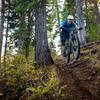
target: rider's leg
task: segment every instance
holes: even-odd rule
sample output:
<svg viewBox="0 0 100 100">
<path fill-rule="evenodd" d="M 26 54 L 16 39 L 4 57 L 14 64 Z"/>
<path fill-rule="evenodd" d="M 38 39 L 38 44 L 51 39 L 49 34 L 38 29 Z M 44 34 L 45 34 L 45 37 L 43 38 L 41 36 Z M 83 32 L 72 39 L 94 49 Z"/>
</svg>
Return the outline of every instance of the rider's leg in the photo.
<svg viewBox="0 0 100 100">
<path fill-rule="evenodd" d="M 62 46 L 63 56 L 66 57 L 66 53 L 65 46 Z"/>
<path fill-rule="evenodd" d="M 67 36 L 67 46 L 69 49 L 69 41 L 70 33 L 68 33 Z"/>
<path fill-rule="evenodd" d="M 67 55 L 69 52 L 69 39 L 70 35 L 69 37 L 70 33 L 67 33 L 67 39 L 66 37 L 67 43 Z"/>
<path fill-rule="evenodd" d="M 65 57 L 66 56 L 65 47 L 65 43 L 67 35 L 65 35 L 67 34 L 63 31 L 60 32 L 60 37 L 62 45 L 63 56 Z"/>
<path fill-rule="evenodd" d="M 62 49 L 64 52 L 65 48 L 65 45 L 62 45 Z"/>
</svg>

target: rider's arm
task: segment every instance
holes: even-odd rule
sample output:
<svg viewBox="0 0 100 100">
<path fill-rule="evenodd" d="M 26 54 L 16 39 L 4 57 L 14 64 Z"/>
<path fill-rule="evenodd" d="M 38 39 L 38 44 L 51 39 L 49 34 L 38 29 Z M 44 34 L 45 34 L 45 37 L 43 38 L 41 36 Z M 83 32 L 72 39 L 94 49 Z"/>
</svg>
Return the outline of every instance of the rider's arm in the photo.
<svg viewBox="0 0 100 100">
<path fill-rule="evenodd" d="M 78 26 L 77 25 L 75 22 L 72 22 L 73 26 L 77 29 L 81 28 Z"/>
<path fill-rule="evenodd" d="M 78 29 L 81 27 L 77 26 L 74 28 Z"/>
<path fill-rule="evenodd" d="M 62 28 L 65 24 L 65 21 L 63 21 L 60 26 L 59 28 L 62 32 L 61 26 Z"/>
<path fill-rule="evenodd" d="M 62 31 L 61 27 L 63 27 L 61 24 L 59 28 L 60 30 L 61 31 Z"/>
<path fill-rule="evenodd" d="M 82 27 L 77 26 L 76 29 L 81 30 L 84 28 Z"/>
<path fill-rule="evenodd" d="M 60 25 L 59 29 L 64 26 Z"/>
</svg>

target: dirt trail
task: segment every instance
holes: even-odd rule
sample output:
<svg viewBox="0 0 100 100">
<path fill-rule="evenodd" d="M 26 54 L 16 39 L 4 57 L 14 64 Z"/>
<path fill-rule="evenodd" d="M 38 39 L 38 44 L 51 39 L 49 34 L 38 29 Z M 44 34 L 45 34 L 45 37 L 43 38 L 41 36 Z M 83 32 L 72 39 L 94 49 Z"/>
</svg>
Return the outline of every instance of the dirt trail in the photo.
<svg viewBox="0 0 100 100">
<path fill-rule="evenodd" d="M 81 55 L 79 59 L 77 61 L 70 65 L 66 65 L 64 62 L 64 61 L 63 57 L 58 57 L 60 58 L 55 60 L 55 64 L 57 68 L 57 73 L 62 85 L 66 85 L 67 86 L 65 90 L 65 93 L 67 93 L 67 96 L 65 100 L 100 100 L 100 62 L 99 64 L 100 56 L 100 43 L 97 43 L 93 44 L 93 43 L 88 45 L 83 48 L 84 50 L 81 51 Z"/>
</svg>

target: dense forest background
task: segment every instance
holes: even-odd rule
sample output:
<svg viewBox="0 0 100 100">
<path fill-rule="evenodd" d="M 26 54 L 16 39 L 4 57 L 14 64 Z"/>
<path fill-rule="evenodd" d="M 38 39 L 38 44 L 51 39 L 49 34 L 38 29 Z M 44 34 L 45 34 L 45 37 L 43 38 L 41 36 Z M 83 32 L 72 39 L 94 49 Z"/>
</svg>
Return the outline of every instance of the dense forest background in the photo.
<svg viewBox="0 0 100 100">
<path fill-rule="evenodd" d="M 53 68 L 48 69 L 50 65 L 53 65 L 54 63 L 55 58 L 59 57 L 58 53 L 61 51 L 61 46 L 59 38 L 60 31 L 59 28 L 61 22 L 66 19 L 69 14 L 73 15 L 74 16 L 74 20 L 79 26 L 83 27 L 83 30 L 78 33 L 78 34 L 80 41 L 81 46 L 83 46 L 87 43 L 95 41 L 95 42 L 99 42 L 100 40 L 100 0 L 0 0 L 0 80 L 1 84 L 0 89 L 1 87 L 0 94 L 2 99 L 3 97 L 3 100 L 15 100 L 14 97 L 17 100 L 24 98 L 23 100 L 31 100 L 39 96 L 40 97 L 43 95 L 51 95 L 56 98 L 61 98 L 66 95 L 61 92 L 65 86 L 57 87 L 59 82 L 56 83 L 56 73 L 53 73 Z M 2 88 L 3 86 L 4 84 L 4 88 Z M 47 78 L 45 77 L 48 76 Z M 54 96 L 53 94 L 54 91 Z M 35 94 L 33 95 L 30 94 Z"/>
</svg>

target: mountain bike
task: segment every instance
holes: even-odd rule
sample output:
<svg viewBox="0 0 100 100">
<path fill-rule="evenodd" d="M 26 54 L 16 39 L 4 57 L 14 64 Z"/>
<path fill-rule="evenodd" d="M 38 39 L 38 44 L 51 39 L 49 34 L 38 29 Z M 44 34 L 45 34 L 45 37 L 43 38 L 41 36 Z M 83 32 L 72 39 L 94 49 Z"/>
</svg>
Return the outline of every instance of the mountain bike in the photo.
<svg viewBox="0 0 100 100">
<path fill-rule="evenodd" d="M 71 28 L 66 28 L 62 27 L 63 30 L 71 30 L 70 35 L 69 33 L 69 38 L 66 45 L 65 46 L 65 50 L 67 55 L 66 56 L 65 58 L 64 56 L 65 62 L 65 63 L 69 64 L 75 61 L 79 58 L 80 52 L 80 44 L 79 39 L 77 34 L 77 30 L 82 30 L 82 27 L 79 28 L 81 29 Z M 76 30 L 76 31 L 75 32 L 75 30 Z"/>
</svg>

